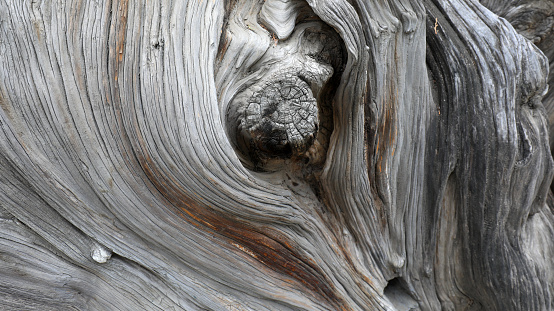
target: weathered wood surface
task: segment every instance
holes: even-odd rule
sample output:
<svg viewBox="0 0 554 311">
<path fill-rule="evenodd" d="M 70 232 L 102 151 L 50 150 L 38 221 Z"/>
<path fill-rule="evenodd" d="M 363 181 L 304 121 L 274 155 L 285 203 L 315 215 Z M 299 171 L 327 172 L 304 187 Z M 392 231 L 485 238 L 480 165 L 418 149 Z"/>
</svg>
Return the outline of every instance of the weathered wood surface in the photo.
<svg viewBox="0 0 554 311">
<path fill-rule="evenodd" d="M 129 1 L 37 1 L 0 0 L 0 310 L 554 310 L 554 199 L 549 189 L 554 171 L 549 142 L 549 120 L 554 120 L 554 85 L 547 94 L 548 67 L 553 68 L 553 3 L 549 1 L 484 1 L 460 0 L 392 1 L 339 0 Z"/>
<path fill-rule="evenodd" d="M 519 33 L 538 46 L 549 60 L 549 68 L 548 83 L 550 87 L 543 98 L 543 104 L 546 110 L 549 123 L 549 133 L 550 141 L 554 141 L 554 110 L 554 1 L 521 0 L 513 1 L 500 1 L 489 0 L 480 2 L 484 5 L 500 16 L 507 19 Z"/>
</svg>

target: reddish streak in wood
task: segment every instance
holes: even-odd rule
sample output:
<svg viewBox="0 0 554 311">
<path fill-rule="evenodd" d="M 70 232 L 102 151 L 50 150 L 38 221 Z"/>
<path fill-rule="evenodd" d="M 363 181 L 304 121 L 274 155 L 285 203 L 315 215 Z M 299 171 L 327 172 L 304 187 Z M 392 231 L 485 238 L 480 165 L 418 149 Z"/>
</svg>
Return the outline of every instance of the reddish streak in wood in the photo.
<svg viewBox="0 0 554 311">
<path fill-rule="evenodd" d="M 180 215 L 186 221 L 203 230 L 210 230 L 223 236 L 229 240 L 230 244 L 244 252 L 273 270 L 288 275 L 311 291 L 324 299 L 339 309 L 345 304 L 337 295 L 334 287 L 315 263 L 297 252 L 293 241 L 287 240 L 281 236 L 277 238 L 268 236 L 270 232 L 261 233 L 255 228 L 237 220 L 230 219 L 232 216 L 225 217 L 204 204 L 196 202 L 186 195 L 185 191 L 179 188 L 175 182 L 167 180 L 168 175 L 157 169 L 150 157 L 138 157 L 139 161 L 149 179 L 163 196 L 175 206 L 185 213 Z"/>
</svg>

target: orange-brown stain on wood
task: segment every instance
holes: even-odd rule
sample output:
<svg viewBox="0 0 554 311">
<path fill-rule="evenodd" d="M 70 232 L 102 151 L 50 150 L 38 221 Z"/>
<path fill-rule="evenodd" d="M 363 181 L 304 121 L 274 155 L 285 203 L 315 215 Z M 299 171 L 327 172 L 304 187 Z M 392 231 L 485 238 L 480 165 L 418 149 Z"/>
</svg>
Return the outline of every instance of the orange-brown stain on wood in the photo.
<svg viewBox="0 0 554 311">
<path fill-rule="evenodd" d="M 38 43 L 39 42 L 42 42 L 41 29 L 41 27 L 38 21 L 39 20 L 33 20 L 32 24 L 36 34 Z"/>
<path fill-rule="evenodd" d="M 385 101 L 382 106 L 384 110 L 382 118 L 379 122 L 380 129 L 377 135 L 376 153 L 377 161 L 377 170 L 380 174 L 382 171 L 382 166 L 386 164 L 389 149 L 392 156 L 394 155 L 395 151 L 394 143 L 397 135 L 396 114 L 396 109 L 398 101 L 398 88 L 391 83 L 389 83 L 388 93 Z"/>
<path fill-rule="evenodd" d="M 114 27 L 115 35 L 115 50 L 113 50 L 110 56 L 116 60 L 115 64 L 114 73 L 114 79 L 117 83 L 119 76 L 119 67 L 123 59 L 124 52 L 126 40 L 127 23 L 128 9 L 128 0 L 121 0 L 114 4 L 116 7 L 114 11 L 116 15 L 112 19 L 114 23 L 111 27 Z"/>
<path fill-rule="evenodd" d="M 176 182 L 167 179 L 169 175 L 157 168 L 149 155 L 137 157 L 147 176 L 162 195 L 180 211 L 179 215 L 187 222 L 203 230 L 209 230 L 224 237 L 221 241 L 227 241 L 227 247 L 232 246 L 275 271 L 289 276 L 309 290 L 327 301 L 339 309 L 344 305 L 343 299 L 338 296 L 334 287 L 314 261 L 301 254 L 295 246 L 294 242 L 265 228 L 256 228 L 230 216 L 215 212 L 212 208 L 189 197 L 184 189 L 180 188 Z M 142 144 L 143 152 L 147 149 Z"/>
<path fill-rule="evenodd" d="M 123 58 L 123 54 L 125 46 L 126 32 L 127 21 L 128 7 L 128 0 L 120 0 L 119 3 L 119 21 L 117 27 L 118 28 L 117 33 L 116 50 L 118 53 L 118 61 L 121 62 Z"/>
</svg>

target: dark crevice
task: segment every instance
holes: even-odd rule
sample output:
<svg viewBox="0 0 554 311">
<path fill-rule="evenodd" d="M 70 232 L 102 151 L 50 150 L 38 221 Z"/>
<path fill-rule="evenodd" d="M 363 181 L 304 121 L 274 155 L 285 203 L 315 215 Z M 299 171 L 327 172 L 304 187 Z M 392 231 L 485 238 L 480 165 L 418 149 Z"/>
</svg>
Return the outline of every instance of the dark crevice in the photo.
<svg viewBox="0 0 554 311">
<path fill-rule="evenodd" d="M 384 290 L 384 294 L 391 302 L 395 307 L 397 311 L 414 311 L 421 310 L 418 303 L 415 299 L 411 297 L 408 290 L 405 287 L 403 278 L 398 277 L 390 280 Z"/>
</svg>

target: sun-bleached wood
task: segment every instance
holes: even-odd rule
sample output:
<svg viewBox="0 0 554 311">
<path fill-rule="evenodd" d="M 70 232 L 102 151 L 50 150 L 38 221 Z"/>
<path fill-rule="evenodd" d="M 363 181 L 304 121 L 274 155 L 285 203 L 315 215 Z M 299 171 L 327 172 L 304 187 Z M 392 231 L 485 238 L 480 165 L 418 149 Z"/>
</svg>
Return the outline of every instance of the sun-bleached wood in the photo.
<svg viewBox="0 0 554 311">
<path fill-rule="evenodd" d="M 548 94 L 548 67 L 552 68 L 554 10 L 550 1 L 400 0 L 374 1 L 358 0 L 100 1 L 0 1 L 0 310 L 554 310 L 554 198 L 550 189 L 554 168 L 550 152 L 548 120 L 554 120 L 552 90 Z"/>
</svg>

